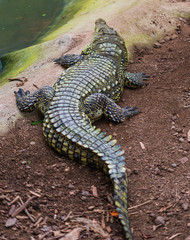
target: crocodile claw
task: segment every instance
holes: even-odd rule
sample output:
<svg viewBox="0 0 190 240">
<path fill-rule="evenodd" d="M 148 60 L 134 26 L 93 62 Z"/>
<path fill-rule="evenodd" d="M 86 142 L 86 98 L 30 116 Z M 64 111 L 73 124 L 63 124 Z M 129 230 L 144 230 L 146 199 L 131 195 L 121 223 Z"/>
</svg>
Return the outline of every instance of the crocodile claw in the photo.
<svg viewBox="0 0 190 240">
<path fill-rule="evenodd" d="M 126 106 L 127 107 L 123 108 L 123 111 L 126 118 L 130 118 L 135 115 L 139 113 L 141 113 L 141 111 L 137 111 L 137 108 L 136 107 L 132 107 Z"/>
<path fill-rule="evenodd" d="M 148 74 L 147 76 L 145 72 L 142 73 L 138 73 L 140 74 L 141 74 L 141 75 L 143 79 L 143 81 L 148 81 L 150 77 Z"/>
<path fill-rule="evenodd" d="M 16 96 L 16 98 L 22 98 L 30 94 L 30 92 L 28 89 L 26 92 L 22 89 L 20 87 L 18 92 L 16 91 L 14 91 L 14 93 Z"/>
</svg>

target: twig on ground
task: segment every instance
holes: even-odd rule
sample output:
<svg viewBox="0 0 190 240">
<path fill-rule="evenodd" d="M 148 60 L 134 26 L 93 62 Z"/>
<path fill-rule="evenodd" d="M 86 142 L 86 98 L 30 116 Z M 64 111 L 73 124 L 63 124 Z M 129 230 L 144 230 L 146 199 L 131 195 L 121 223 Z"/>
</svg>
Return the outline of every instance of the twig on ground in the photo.
<svg viewBox="0 0 190 240">
<path fill-rule="evenodd" d="M 135 206 L 133 206 L 127 209 L 129 210 L 140 207 L 141 206 L 145 205 L 152 201 L 154 199 L 151 199 L 143 203 L 139 204 Z"/>
<path fill-rule="evenodd" d="M 33 223 L 37 222 L 35 220 L 28 211 L 26 207 L 24 210 L 26 214 Z M 23 202 L 21 198 L 20 199 L 21 203 L 18 203 L 20 207 L 23 206 L 24 203 Z"/>
<path fill-rule="evenodd" d="M 38 228 L 40 224 L 40 223 L 43 219 L 43 217 L 40 217 L 33 226 L 33 227 L 37 227 Z"/>
<path fill-rule="evenodd" d="M 173 235 L 168 239 L 171 240 L 178 236 L 182 234 L 183 233 L 178 233 Z"/>
<path fill-rule="evenodd" d="M 41 197 L 41 195 L 31 190 L 29 192 L 33 195 L 39 198 Z"/>
<path fill-rule="evenodd" d="M 52 233 L 52 230 L 49 230 L 51 231 L 44 233 L 46 234 L 42 234 L 38 235 L 38 239 L 40 240 L 44 238 L 51 233 Z"/>
<path fill-rule="evenodd" d="M 14 199 L 9 203 L 8 204 L 9 206 L 16 202 L 19 198 L 20 200 L 20 196 L 16 196 L 15 199 Z"/>
<path fill-rule="evenodd" d="M 29 197 L 29 199 L 21 206 L 15 210 L 11 216 L 14 217 L 15 217 L 21 212 L 25 209 L 26 209 L 26 208 L 35 197 L 36 199 L 36 196 L 31 196 L 33 197 Z"/>
<path fill-rule="evenodd" d="M 72 211 L 70 211 L 63 221 L 65 221 L 69 218 L 72 213 Z"/>
<path fill-rule="evenodd" d="M 16 81 L 23 82 L 27 82 L 29 80 L 25 77 L 22 77 L 18 78 L 8 78 L 9 81 Z"/>
<path fill-rule="evenodd" d="M 34 87 L 38 89 L 40 88 L 36 85 L 34 84 L 33 84 Z"/>
</svg>

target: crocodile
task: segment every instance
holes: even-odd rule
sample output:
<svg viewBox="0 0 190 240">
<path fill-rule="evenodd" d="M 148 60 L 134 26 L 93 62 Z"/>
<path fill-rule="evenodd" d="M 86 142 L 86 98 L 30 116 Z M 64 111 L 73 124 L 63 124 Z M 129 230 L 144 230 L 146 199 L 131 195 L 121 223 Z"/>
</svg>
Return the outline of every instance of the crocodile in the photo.
<svg viewBox="0 0 190 240">
<path fill-rule="evenodd" d="M 43 87 L 32 93 L 20 89 L 15 92 L 17 105 L 20 111 L 33 111 L 37 106 L 44 115 L 43 126 L 43 133 L 49 145 L 65 156 L 96 168 L 101 169 L 109 176 L 113 184 L 114 194 L 114 199 L 119 218 L 123 227 L 126 239 L 131 240 L 132 236 L 131 229 L 128 217 L 127 201 L 128 193 L 128 186 L 125 165 L 125 157 L 120 145 L 116 145 L 117 140 L 111 140 L 112 136 L 105 136 L 105 133 L 91 124 L 103 115 L 115 122 L 121 122 L 139 113 L 136 107 L 126 107 L 122 108 L 115 103 L 120 99 L 124 86 L 135 88 L 142 86 L 144 80 L 147 80 L 149 76 L 144 73 L 131 73 L 126 71 L 128 59 L 128 55 L 124 40 L 113 28 L 109 27 L 103 19 L 98 19 L 95 23 L 95 32 L 91 43 L 85 47 L 81 54 L 66 54 L 54 61 L 60 64 L 67 68 L 56 81 L 52 87 L 48 86 Z"/>
</svg>

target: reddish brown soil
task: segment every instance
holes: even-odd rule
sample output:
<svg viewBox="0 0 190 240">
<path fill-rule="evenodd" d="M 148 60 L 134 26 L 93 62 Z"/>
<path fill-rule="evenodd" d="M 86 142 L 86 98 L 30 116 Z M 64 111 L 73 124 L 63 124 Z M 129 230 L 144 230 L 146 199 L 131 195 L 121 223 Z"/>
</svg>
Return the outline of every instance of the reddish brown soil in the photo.
<svg viewBox="0 0 190 240">
<path fill-rule="evenodd" d="M 113 135 L 123 147 L 126 153 L 126 164 L 128 173 L 129 187 L 129 215 L 135 240 L 146 239 L 154 239 L 159 240 L 168 239 L 183 240 L 190 236 L 190 144 L 187 140 L 187 134 L 190 128 L 190 24 L 181 22 L 181 28 L 174 35 L 168 36 L 152 49 L 135 50 L 134 61 L 130 63 L 128 70 L 132 72 L 145 72 L 151 76 L 150 80 L 143 88 L 136 90 L 125 89 L 120 105 L 136 106 L 143 112 L 130 120 L 120 124 L 111 123 L 104 118 L 95 124 L 108 133 Z M 61 239 L 55 235 L 59 229 L 64 233 L 69 232 L 77 226 L 85 226 L 71 222 L 74 218 L 83 217 L 96 220 L 110 235 L 112 240 L 119 240 L 124 239 L 122 228 L 118 219 L 110 215 L 108 211 L 116 209 L 110 200 L 112 195 L 112 185 L 107 176 L 96 170 L 68 160 L 52 150 L 45 141 L 42 134 L 42 124 L 34 126 L 30 124 L 30 119 L 19 120 L 9 134 L 0 138 L 0 145 L 1 153 L 0 160 L 1 164 L 0 181 L 0 239 Z M 4 226 L 9 217 L 10 203 L 17 195 L 21 197 L 24 202 L 28 199 L 28 195 L 32 196 L 31 190 L 42 196 L 32 200 L 28 207 L 28 212 L 37 220 L 42 217 L 42 221 L 36 227 L 24 212 L 18 213 L 16 225 L 8 228 Z M 80 235 L 80 239 L 104 239 L 102 235 L 85 229 Z M 91 190 L 93 184 L 98 190 L 98 197 L 94 197 Z M 154 220 L 159 216 L 163 217 L 164 222 L 160 223 Z M 145 148 L 143 151 L 140 142 L 144 144 Z M 64 218 L 70 213 L 69 217 L 65 221 Z M 35 121 L 41 119 L 40 114 L 38 119 L 32 119 Z M 17 207 L 18 201 L 14 203 Z M 40 238 L 44 233 L 46 236 Z"/>
</svg>

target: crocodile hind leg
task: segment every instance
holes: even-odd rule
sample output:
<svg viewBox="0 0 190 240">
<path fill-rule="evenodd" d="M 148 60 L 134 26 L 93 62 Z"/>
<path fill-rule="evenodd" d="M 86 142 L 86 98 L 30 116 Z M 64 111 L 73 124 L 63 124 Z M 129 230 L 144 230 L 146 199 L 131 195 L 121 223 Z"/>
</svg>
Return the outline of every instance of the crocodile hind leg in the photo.
<svg viewBox="0 0 190 240">
<path fill-rule="evenodd" d="M 54 62 L 59 64 L 66 68 L 67 68 L 74 65 L 75 64 L 81 60 L 83 60 L 83 56 L 82 55 L 72 54 L 67 54 L 65 55 L 64 55 L 59 58 L 54 60 Z"/>
<path fill-rule="evenodd" d="M 130 107 L 128 106 L 124 108 L 122 108 L 116 104 L 113 100 L 109 98 L 105 95 L 100 93 L 96 93 L 87 97 L 84 102 L 82 109 L 84 109 L 84 113 L 93 121 L 99 119 L 103 113 L 106 117 L 107 117 L 113 121 L 117 122 L 121 122 L 125 120 L 127 118 L 129 118 L 139 113 L 140 112 L 136 110 L 136 107 Z"/>
<path fill-rule="evenodd" d="M 38 106 L 40 110 L 44 115 L 47 110 L 48 110 L 50 103 L 54 95 L 54 90 L 52 87 L 46 86 L 42 88 L 34 92 L 35 93 L 29 93 L 31 92 L 27 90 L 25 93 L 24 90 L 20 88 L 18 92 L 15 91 L 16 99 L 17 106 L 21 112 L 25 111 L 26 112 L 30 112 L 32 111 Z"/>
<path fill-rule="evenodd" d="M 137 88 L 143 86 L 143 81 L 144 81 L 148 80 L 149 76 L 144 73 L 134 73 L 126 72 L 124 73 L 125 77 L 125 85 L 130 88 Z"/>
</svg>

